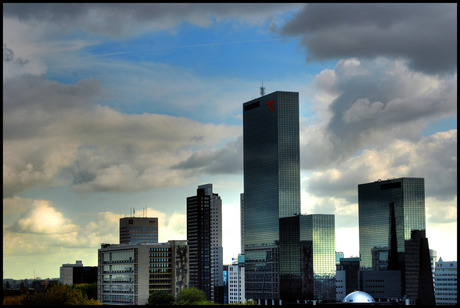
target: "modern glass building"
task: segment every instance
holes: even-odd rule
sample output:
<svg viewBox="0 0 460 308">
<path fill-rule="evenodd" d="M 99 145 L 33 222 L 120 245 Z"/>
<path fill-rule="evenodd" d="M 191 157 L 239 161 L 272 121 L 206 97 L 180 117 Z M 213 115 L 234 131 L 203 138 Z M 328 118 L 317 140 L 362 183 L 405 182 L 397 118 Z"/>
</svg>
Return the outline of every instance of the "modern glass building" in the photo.
<svg viewBox="0 0 460 308">
<path fill-rule="evenodd" d="M 279 299 L 280 279 L 278 266 L 284 266 L 278 262 L 280 233 L 279 222 L 280 218 L 293 216 L 300 213 L 300 180 L 299 139 L 299 93 L 277 91 L 247 102 L 243 104 L 244 182 L 244 200 L 243 219 L 244 231 L 243 238 L 245 259 L 246 299 Z"/>
<path fill-rule="evenodd" d="M 383 180 L 358 185 L 359 229 L 360 265 L 361 269 L 372 269 L 372 251 L 385 249 L 390 249 L 390 216 L 391 204 L 394 203 L 394 211 L 396 230 L 397 249 L 398 253 L 404 253 L 405 249 L 405 240 L 411 239 L 411 230 L 425 230 L 425 203 L 424 178 L 413 178 L 406 177 L 381 181 Z"/>
<path fill-rule="evenodd" d="M 311 299 L 311 295 L 318 300 L 330 300 L 332 301 L 336 299 L 336 266 L 335 243 L 335 219 L 334 215 L 328 214 L 313 214 L 309 215 L 300 215 L 300 240 L 303 244 L 302 247 L 312 246 L 305 251 L 310 251 L 309 256 L 303 256 L 303 249 L 301 258 L 303 263 L 307 262 L 307 264 L 302 264 L 302 268 L 308 272 L 302 280 L 302 286 L 303 294 L 308 297 L 303 299 Z M 307 277 L 312 275 L 314 277 Z"/>
</svg>

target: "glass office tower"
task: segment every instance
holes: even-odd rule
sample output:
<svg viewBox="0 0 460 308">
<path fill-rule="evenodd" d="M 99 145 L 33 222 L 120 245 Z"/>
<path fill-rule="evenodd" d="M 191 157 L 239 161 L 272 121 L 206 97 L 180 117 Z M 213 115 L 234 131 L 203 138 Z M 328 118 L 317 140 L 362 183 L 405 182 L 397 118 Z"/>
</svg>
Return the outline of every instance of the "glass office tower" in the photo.
<svg viewBox="0 0 460 308">
<path fill-rule="evenodd" d="M 244 250 L 246 263 L 246 299 L 279 299 L 279 240 L 280 236 L 279 219 L 285 217 L 293 216 L 300 213 L 300 176 L 299 145 L 299 93 L 278 91 L 247 102 L 243 104 L 244 179 L 244 215 L 243 219 L 244 229 Z"/>
<path fill-rule="evenodd" d="M 301 255 L 303 272 L 302 287 L 302 299 L 312 299 L 312 294 L 314 299 L 323 300 L 336 300 L 336 270 L 335 247 L 335 216 L 331 214 L 312 214 L 310 215 L 300 215 L 300 240 L 302 244 L 302 251 Z M 304 255 L 304 251 L 307 251 L 307 255 Z M 311 248 L 305 250 L 309 245 Z"/>
<path fill-rule="evenodd" d="M 372 249 L 390 248 L 390 204 L 394 202 L 394 209 L 396 230 L 397 248 L 398 253 L 404 253 L 405 240 L 411 239 L 411 230 L 425 230 L 425 203 L 424 182 L 424 178 L 411 178 L 406 177 L 402 178 L 392 179 L 357 185 L 358 186 L 359 228 L 360 266 L 363 270 L 372 268 Z"/>
</svg>

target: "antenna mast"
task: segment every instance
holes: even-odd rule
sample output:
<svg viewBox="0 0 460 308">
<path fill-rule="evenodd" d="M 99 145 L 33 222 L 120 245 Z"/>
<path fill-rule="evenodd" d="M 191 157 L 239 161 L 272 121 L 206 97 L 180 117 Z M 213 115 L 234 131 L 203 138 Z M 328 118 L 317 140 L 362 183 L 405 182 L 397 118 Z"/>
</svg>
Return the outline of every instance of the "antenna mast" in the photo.
<svg viewBox="0 0 460 308">
<path fill-rule="evenodd" d="M 263 85 L 263 80 L 262 82 L 262 86 L 260 88 L 260 95 L 263 96 L 265 95 L 265 87 Z"/>
</svg>

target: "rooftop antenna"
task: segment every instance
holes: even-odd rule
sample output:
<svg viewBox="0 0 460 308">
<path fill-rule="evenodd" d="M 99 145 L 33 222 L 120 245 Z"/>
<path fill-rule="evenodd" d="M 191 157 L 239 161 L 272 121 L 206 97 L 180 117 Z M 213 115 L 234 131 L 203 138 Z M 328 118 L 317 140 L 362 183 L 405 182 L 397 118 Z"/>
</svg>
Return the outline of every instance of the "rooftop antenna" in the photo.
<svg viewBox="0 0 460 308">
<path fill-rule="evenodd" d="M 265 87 L 263 85 L 263 80 L 262 82 L 262 86 L 260 88 L 260 95 L 263 96 L 265 95 Z"/>
</svg>

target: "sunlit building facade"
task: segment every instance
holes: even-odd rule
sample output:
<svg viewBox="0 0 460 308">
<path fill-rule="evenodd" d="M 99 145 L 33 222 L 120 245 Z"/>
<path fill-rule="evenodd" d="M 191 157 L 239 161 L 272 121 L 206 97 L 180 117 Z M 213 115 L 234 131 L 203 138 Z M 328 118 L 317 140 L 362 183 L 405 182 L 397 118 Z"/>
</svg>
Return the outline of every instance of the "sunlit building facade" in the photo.
<svg viewBox="0 0 460 308">
<path fill-rule="evenodd" d="M 175 297 L 184 289 L 188 287 L 188 263 L 188 248 L 187 241 L 169 241 L 165 243 L 102 244 L 98 252 L 98 298 L 102 304 L 115 305 L 145 305 L 150 294 L 156 290 L 166 291 Z"/>
<path fill-rule="evenodd" d="M 312 214 L 310 215 L 300 215 L 300 241 L 305 245 L 311 245 L 311 252 L 310 257 L 300 257 L 312 265 L 303 265 L 304 269 L 312 268 L 313 279 L 302 279 L 302 288 L 304 294 L 313 294 L 313 298 L 319 300 L 336 300 L 336 265 L 335 242 L 335 216 L 328 214 Z"/>
<path fill-rule="evenodd" d="M 280 277 L 279 266 L 283 266 L 283 260 L 279 260 L 280 231 L 279 224 L 280 218 L 293 216 L 300 213 L 299 109 L 299 93 L 277 91 L 247 102 L 243 104 L 243 138 L 244 160 L 244 201 L 242 226 L 244 226 L 243 237 L 245 260 L 246 299 L 280 299 Z"/>
<path fill-rule="evenodd" d="M 424 179 L 404 177 L 395 179 L 383 180 L 379 180 L 375 182 L 362 184 L 358 185 L 359 239 L 361 269 L 372 269 L 372 251 L 380 250 L 383 254 L 385 249 L 390 249 L 390 204 L 394 204 L 394 211 L 396 231 L 396 240 L 397 252 L 400 254 L 405 252 L 405 240 L 411 239 L 411 230 L 425 230 L 425 202 Z"/>
</svg>

